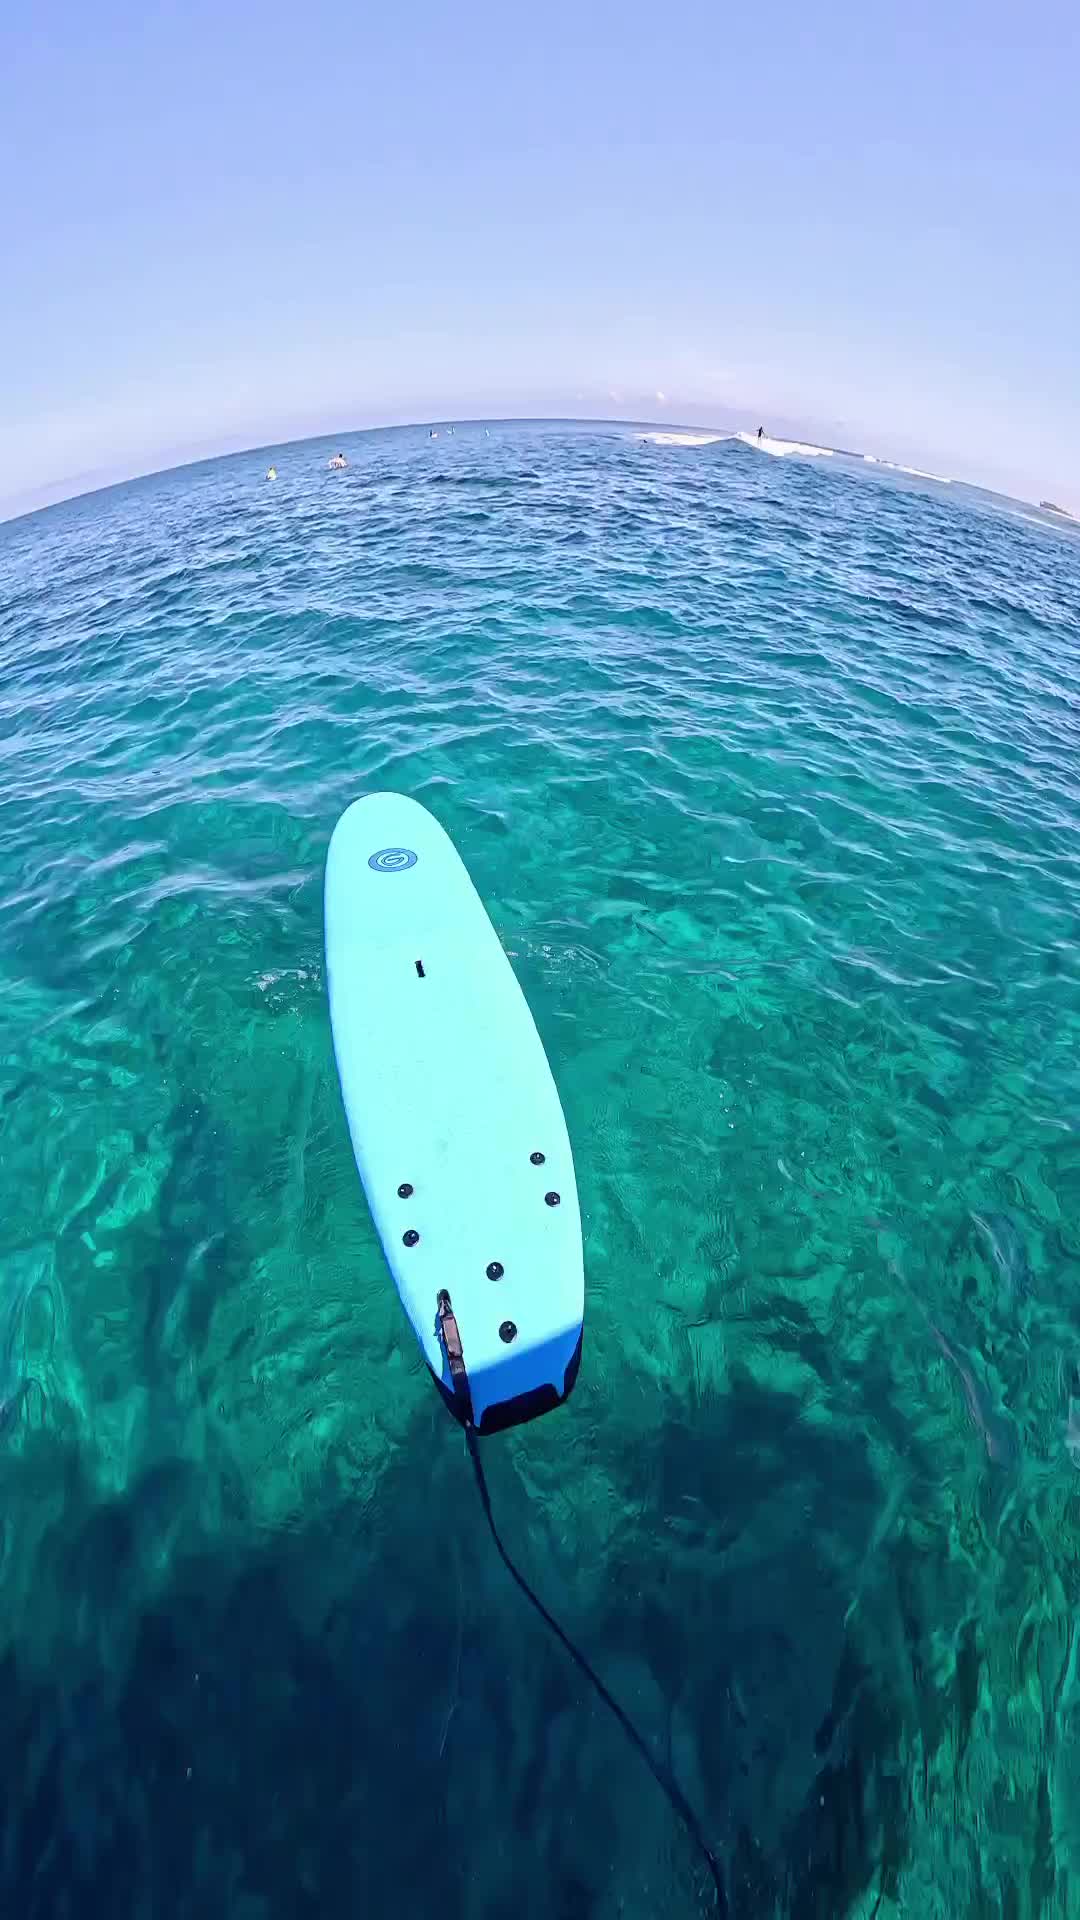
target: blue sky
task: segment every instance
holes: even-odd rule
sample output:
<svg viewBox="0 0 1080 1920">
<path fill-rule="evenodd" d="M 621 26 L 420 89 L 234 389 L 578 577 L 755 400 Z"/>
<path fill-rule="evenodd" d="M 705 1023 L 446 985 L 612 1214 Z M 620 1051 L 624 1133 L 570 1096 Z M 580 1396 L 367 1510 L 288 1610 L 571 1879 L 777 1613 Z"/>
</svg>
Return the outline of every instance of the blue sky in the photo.
<svg viewBox="0 0 1080 1920">
<path fill-rule="evenodd" d="M 362 0 L 162 0 L 51 0 L 1 10 L 0 137 L 5 185 L 5 294 L 0 306 L 0 512 L 30 503 L 40 489 L 74 491 L 78 476 L 115 477 L 221 448 L 415 417 L 546 413 L 768 423 L 1080 507 L 1080 25 L 1073 0 L 1020 9 L 1002 0 L 758 5 L 561 1 L 538 8 L 410 0 L 375 11 Z"/>
</svg>

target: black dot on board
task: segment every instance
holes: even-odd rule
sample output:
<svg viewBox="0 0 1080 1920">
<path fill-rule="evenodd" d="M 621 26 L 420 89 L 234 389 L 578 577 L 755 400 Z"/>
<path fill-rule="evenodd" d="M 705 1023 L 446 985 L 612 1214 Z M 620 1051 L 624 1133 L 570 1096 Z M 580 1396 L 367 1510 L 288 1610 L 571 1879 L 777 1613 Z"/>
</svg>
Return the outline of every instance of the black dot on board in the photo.
<svg viewBox="0 0 1080 1920">
<path fill-rule="evenodd" d="M 560 1194 L 552 1190 L 545 1193 L 545 1202 L 550 1207 L 555 1207 L 559 1205 L 561 1200 Z"/>
<path fill-rule="evenodd" d="M 414 1190 L 413 1185 L 408 1182 L 402 1182 L 397 1188 L 398 1197 L 404 1199 L 408 1198 L 413 1194 Z"/>
<path fill-rule="evenodd" d="M 503 1264 L 498 1261 L 491 1261 L 486 1268 L 486 1273 L 489 1280 L 496 1281 L 502 1278 L 505 1270 Z"/>
<path fill-rule="evenodd" d="M 507 1320 L 500 1324 L 499 1333 L 500 1339 L 507 1344 L 511 1343 L 516 1337 L 518 1329 L 513 1321 Z"/>
<path fill-rule="evenodd" d="M 413 1247 L 419 1242 L 420 1236 L 418 1231 L 414 1229 L 409 1229 L 403 1235 L 403 1244 L 407 1247 Z"/>
</svg>

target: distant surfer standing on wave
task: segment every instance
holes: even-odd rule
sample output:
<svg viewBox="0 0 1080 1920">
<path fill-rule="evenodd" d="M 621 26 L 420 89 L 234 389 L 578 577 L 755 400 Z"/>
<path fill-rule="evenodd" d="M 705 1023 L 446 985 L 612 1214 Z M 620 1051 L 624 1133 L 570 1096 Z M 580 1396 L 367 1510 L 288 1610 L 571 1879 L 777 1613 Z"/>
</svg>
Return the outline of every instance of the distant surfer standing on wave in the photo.
<svg viewBox="0 0 1080 1920">
<path fill-rule="evenodd" d="M 763 427 L 759 425 L 757 437 L 760 441 L 764 436 L 764 432 Z"/>
</svg>

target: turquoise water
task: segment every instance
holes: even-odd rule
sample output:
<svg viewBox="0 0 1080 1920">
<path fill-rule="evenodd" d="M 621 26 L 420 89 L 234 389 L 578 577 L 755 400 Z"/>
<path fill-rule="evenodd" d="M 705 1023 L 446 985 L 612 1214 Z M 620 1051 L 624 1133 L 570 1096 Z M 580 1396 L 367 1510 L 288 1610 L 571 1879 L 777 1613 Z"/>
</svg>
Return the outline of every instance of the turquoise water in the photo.
<svg viewBox="0 0 1080 1920">
<path fill-rule="evenodd" d="M 531 1001 L 565 1102 L 582 1194 L 588 1301 L 583 1374 L 568 1408 L 484 1450 L 506 1541 L 677 1775 L 726 1863 L 737 1916 L 1032 1916 L 1080 1912 L 1080 948 L 1080 540 L 964 495 L 831 464 L 774 460 L 730 441 L 703 448 L 645 446 L 632 432 L 522 429 L 355 437 L 346 474 L 328 474 L 321 444 L 232 459 L 106 492 L 0 529 L 0 1151 L 0 1648 L 4 1685 L 0 1908 L 33 1916 L 333 1916 L 355 1913 L 602 1920 L 710 1911 L 702 1868 L 648 1775 L 507 1581 L 484 1531 L 461 1442 L 421 1366 L 365 1213 L 338 1099 L 321 972 L 321 867 L 332 823 L 354 794 L 386 784 L 419 796 L 457 838 Z"/>
</svg>

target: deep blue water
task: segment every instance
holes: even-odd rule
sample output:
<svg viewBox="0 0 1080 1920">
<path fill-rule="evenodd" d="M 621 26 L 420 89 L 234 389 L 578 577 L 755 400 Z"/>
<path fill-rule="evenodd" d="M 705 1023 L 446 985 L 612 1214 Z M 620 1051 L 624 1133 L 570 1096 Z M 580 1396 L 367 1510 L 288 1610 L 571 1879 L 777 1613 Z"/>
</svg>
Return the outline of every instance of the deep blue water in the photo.
<svg viewBox="0 0 1080 1920">
<path fill-rule="evenodd" d="M 588 1311 L 582 1378 L 569 1406 L 484 1452 L 509 1546 L 672 1768 L 723 1858 L 737 1916 L 1034 1916 L 1080 1912 L 1077 1626 L 1080 1556 L 1080 537 L 966 493 L 843 463 L 774 459 L 742 445 L 654 446 L 629 430 L 503 429 L 354 436 L 342 474 L 315 443 L 199 466 L 90 497 L 0 528 L 0 1234 L 0 1911 L 26 1920 L 436 1913 L 448 1920 L 602 1920 L 710 1911 L 701 1866 L 645 1770 L 510 1585 L 486 1537 L 460 1441 L 420 1364 L 363 1206 L 333 1072 L 321 963 L 321 864 L 336 815 L 360 791 L 390 785 L 420 797 L 456 837 L 529 996 L 563 1096 L 583 1195 Z"/>
</svg>

